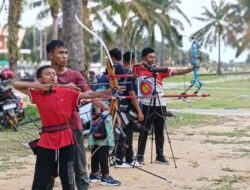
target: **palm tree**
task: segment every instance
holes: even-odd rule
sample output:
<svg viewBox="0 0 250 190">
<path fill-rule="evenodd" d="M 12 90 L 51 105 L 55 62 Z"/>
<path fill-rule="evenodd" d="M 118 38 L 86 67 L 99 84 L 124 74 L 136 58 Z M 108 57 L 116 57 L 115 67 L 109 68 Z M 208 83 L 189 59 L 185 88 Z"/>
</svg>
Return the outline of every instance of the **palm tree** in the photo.
<svg viewBox="0 0 250 190">
<path fill-rule="evenodd" d="M 93 13 L 95 13 L 95 19 L 102 23 L 103 17 L 100 13 L 101 9 L 109 22 L 108 23 L 103 23 L 104 29 L 109 27 L 110 24 L 116 28 L 115 35 L 116 33 L 116 39 L 120 39 L 120 47 L 123 49 L 132 49 L 140 40 L 145 32 L 146 31 L 151 40 L 151 46 L 154 47 L 155 37 L 155 31 L 157 25 L 160 29 L 161 34 L 164 40 L 165 38 L 168 43 L 174 46 L 179 39 L 179 34 L 177 31 L 176 26 L 183 30 L 183 26 L 180 21 L 169 16 L 169 10 L 174 9 L 179 13 L 189 22 L 187 18 L 177 5 L 181 2 L 178 0 L 163 0 L 159 1 L 137 0 L 129 1 L 119 0 L 121 1 L 113 0 L 106 0 L 92 9 Z M 117 20 L 117 16 L 121 17 Z"/>
<path fill-rule="evenodd" d="M 91 61 L 92 61 L 92 54 L 91 49 L 89 47 L 94 47 L 90 45 L 90 41 L 91 37 L 92 37 L 90 33 L 84 30 L 83 31 L 83 37 L 84 47 L 85 63 L 85 67 L 86 73 L 89 70 Z M 88 7 L 88 0 L 82 0 L 83 7 L 82 8 L 83 17 L 82 15 L 82 21 L 86 27 L 91 28 L 92 23 L 90 19 L 90 11 Z"/>
<path fill-rule="evenodd" d="M 18 22 L 19 22 L 22 10 L 23 0 L 9 0 L 9 5 L 8 24 L 8 45 L 9 63 L 10 69 L 14 72 L 16 77 L 17 77 L 17 63 L 19 56 L 19 49 L 17 45 L 18 37 L 18 29 L 19 27 Z"/>
<path fill-rule="evenodd" d="M 232 5 L 235 10 L 235 19 L 237 19 L 237 23 L 239 24 L 235 27 L 239 30 L 237 32 L 240 34 L 244 34 L 239 37 L 238 43 L 236 57 L 240 55 L 243 51 L 250 48 L 250 1 L 248 0 L 238 0 L 239 4 Z"/>
<path fill-rule="evenodd" d="M 147 30 L 150 38 L 151 38 L 151 42 L 150 46 L 154 47 L 155 41 L 155 35 L 156 35 L 155 31 L 156 27 L 159 27 L 161 34 L 162 38 L 162 42 L 166 41 L 171 47 L 176 47 L 180 45 L 181 40 L 180 35 L 177 29 L 183 30 L 184 29 L 183 25 L 179 20 L 172 17 L 170 17 L 169 13 L 170 11 L 174 11 L 178 13 L 190 24 L 189 20 L 186 16 L 177 5 L 181 2 L 178 0 L 170 0 L 172 1 L 166 0 L 157 0 L 152 2 L 150 1 L 137 1 L 142 3 L 142 6 L 147 14 L 145 18 L 145 16 L 139 14 L 137 17 L 138 19 L 136 24 L 138 32 L 137 30 L 133 33 L 138 36 L 133 37 L 136 39 L 140 39 L 141 38 L 137 35 L 146 30 Z"/>
<path fill-rule="evenodd" d="M 237 40 L 236 41 L 236 36 L 235 29 L 231 26 L 232 20 L 232 12 L 231 5 L 230 4 L 226 4 L 223 0 L 221 0 L 219 4 L 217 5 L 215 1 L 211 1 L 211 12 L 208 8 L 204 7 L 203 6 L 204 11 L 202 14 L 203 17 L 195 17 L 195 19 L 199 20 L 206 23 L 204 27 L 203 27 L 193 34 L 193 36 L 198 38 L 202 38 L 204 41 L 205 47 L 210 46 L 210 49 L 218 43 L 218 57 L 217 74 L 222 74 L 221 66 L 222 68 L 221 59 L 221 40 L 222 40 L 227 44 L 235 44 Z"/>
<path fill-rule="evenodd" d="M 59 18 L 59 14 L 61 10 L 62 6 L 62 1 L 60 0 L 44 0 L 45 3 L 48 3 L 49 7 L 49 9 L 43 10 L 38 16 L 38 18 L 42 19 L 43 18 L 48 15 L 49 11 L 53 20 L 52 27 L 52 39 L 58 39 L 58 32 Z"/>
<path fill-rule="evenodd" d="M 53 20 L 52 29 L 52 39 L 58 39 L 58 30 L 59 20 L 58 16 L 62 6 L 62 4 L 61 0 L 47 0 L 50 8 L 50 12 Z"/>
<path fill-rule="evenodd" d="M 84 70 L 84 52 L 83 33 L 82 28 L 80 27 L 75 18 L 75 14 L 79 17 L 77 18 L 82 18 L 82 0 L 63 0 L 62 6 L 63 14 L 63 15 L 62 38 L 68 50 L 68 66 L 72 68 L 74 68 L 81 71 Z"/>
<path fill-rule="evenodd" d="M 3 0 L 1 4 L 0 5 L 0 14 L 3 9 L 5 5 L 5 0 Z"/>
</svg>

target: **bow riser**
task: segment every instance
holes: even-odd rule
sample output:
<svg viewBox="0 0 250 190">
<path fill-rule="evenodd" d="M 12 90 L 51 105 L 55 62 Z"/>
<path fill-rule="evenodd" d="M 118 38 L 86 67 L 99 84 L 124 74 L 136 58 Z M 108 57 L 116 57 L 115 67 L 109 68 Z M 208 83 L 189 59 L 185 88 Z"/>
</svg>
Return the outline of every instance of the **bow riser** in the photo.
<svg viewBox="0 0 250 190">
<path fill-rule="evenodd" d="M 110 109 L 110 113 L 112 117 L 113 121 L 114 124 L 116 118 L 117 108 L 118 105 L 117 100 L 113 99 L 111 100 Z M 115 78 L 109 77 L 109 81 L 111 88 L 116 89 L 116 90 L 119 89 L 119 85 L 117 79 Z M 115 74 L 115 69 L 110 61 L 108 61 L 107 64 L 107 69 L 108 73 L 110 76 L 114 76 Z"/>
<path fill-rule="evenodd" d="M 200 54 L 201 43 L 200 43 L 196 40 L 194 40 L 191 48 L 192 57 L 191 62 L 194 68 L 193 72 L 194 80 L 191 81 L 191 86 L 195 85 L 197 89 L 195 92 L 196 93 L 198 93 L 201 88 L 203 84 L 199 79 L 198 77 L 198 73 L 197 60 L 200 59 L 199 53 Z"/>
</svg>

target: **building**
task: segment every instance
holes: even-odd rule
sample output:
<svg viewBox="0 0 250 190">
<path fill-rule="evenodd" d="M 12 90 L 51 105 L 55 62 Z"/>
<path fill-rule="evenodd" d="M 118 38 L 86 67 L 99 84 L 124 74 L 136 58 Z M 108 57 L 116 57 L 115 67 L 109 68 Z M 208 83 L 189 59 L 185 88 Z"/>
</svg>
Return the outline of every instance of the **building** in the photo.
<svg viewBox="0 0 250 190">
<path fill-rule="evenodd" d="M 8 29 L 6 26 L 5 28 L 1 27 L 0 28 L 0 53 L 7 53 L 8 51 Z M 18 35 L 18 39 L 17 43 L 18 47 L 21 47 L 21 44 L 24 37 L 25 33 L 26 30 L 22 28 L 20 28 L 19 31 Z"/>
</svg>

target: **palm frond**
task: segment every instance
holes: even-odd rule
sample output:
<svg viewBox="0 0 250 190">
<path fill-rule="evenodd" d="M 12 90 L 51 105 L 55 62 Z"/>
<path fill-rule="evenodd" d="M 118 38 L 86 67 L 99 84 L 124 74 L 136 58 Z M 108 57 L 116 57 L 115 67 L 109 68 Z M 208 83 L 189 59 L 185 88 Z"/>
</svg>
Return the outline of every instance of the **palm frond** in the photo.
<svg viewBox="0 0 250 190">
<path fill-rule="evenodd" d="M 2 2 L 0 6 L 0 13 L 1 13 L 5 5 L 5 0 L 2 0 Z"/>
</svg>

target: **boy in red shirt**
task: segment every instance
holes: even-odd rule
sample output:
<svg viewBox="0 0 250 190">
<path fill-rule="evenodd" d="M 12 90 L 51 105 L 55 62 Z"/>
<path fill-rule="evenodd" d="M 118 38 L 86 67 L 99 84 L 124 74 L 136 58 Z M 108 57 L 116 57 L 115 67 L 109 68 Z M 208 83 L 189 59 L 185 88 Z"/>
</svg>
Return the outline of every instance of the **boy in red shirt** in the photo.
<svg viewBox="0 0 250 190">
<path fill-rule="evenodd" d="M 111 89 L 99 92 L 89 92 L 85 93 L 79 92 L 74 89 L 66 88 L 57 85 L 57 78 L 55 70 L 49 65 L 45 65 L 38 69 L 36 75 L 38 82 L 22 82 L 24 81 L 14 82 L 13 86 L 18 90 L 30 96 L 32 103 L 36 104 L 41 117 L 42 127 L 42 132 L 40 136 L 40 139 L 37 144 L 37 157 L 33 184 L 32 189 L 35 190 L 42 190 L 48 185 L 50 178 L 53 173 L 54 169 L 57 166 L 59 176 L 62 184 L 63 190 L 73 190 L 75 185 L 74 182 L 74 151 L 73 146 L 74 142 L 72 132 L 70 128 L 69 121 L 72 115 L 73 110 L 78 104 L 79 99 L 84 99 L 95 98 L 111 94 Z"/>
</svg>

